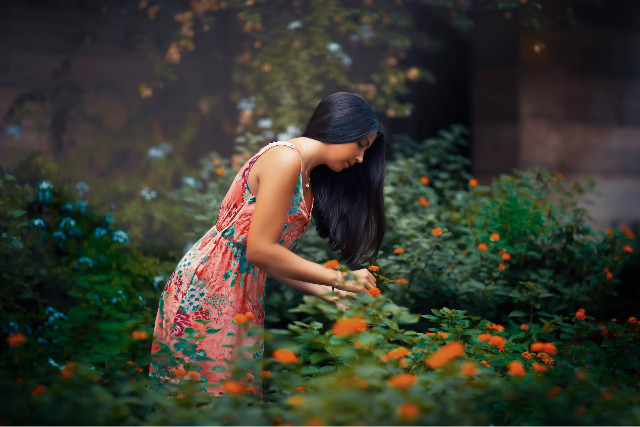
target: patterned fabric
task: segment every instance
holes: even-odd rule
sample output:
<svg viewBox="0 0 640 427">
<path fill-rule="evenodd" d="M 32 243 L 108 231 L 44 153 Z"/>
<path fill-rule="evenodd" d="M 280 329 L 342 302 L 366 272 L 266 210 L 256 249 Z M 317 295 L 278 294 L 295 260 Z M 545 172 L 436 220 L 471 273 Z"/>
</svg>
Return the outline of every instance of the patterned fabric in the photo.
<svg viewBox="0 0 640 427">
<path fill-rule="evenodd" d="M 285 145 L 297 151 L 292 144 L 285 142 L 274 142 L 263 148 L 243 165 L 236 176 L 221 205 L 217 223 L 191 247 L 181 260 L 168 280 L 161 296 L 155 324 L 150 375 L 164 382 L 171 380 L 173 374 L 164 367 L 169 359 L 179 363 L 200 366 L 200 378 L 211 384 L 209 392 L 221 394 L 219 383 L 229 376 L 222 367 L 226 366 L 225 359 L 233 360 L 234 350 L 241 345 L 253 349 L 253 354 L 247 354 L 260 364 L 263 353 L 263 342 L 260 336 L 242 337 L 241 328 L 231 321 L 236 314 L 250 312 L 255 316 L 249 321 L 260 328 L 264 327 L 264 306 L 266 273 L 246 260 L 246 242 L 256 199 L 249 189 L 248 178 L 252 166 L 263 153 L 274 146 Z M 282 233 L 280 244 L 293 251 L 301 236 L 306 232 L 310 218 L 311 210 L 307 211 L 303 194 L 301 171 Z M 189 327 L 203 334 L 206 338 L 193 342 L 185 342 L 179 339 Z M 172 350 L 170 354 L 158 351 L 162 348 L 158 343 L 167 344 Z M 253 372 L 252 385 L 261 386 L 257 372 Z M 206 331 L 211 328 L 221 330 L 210 334 Z"/>
</svg>

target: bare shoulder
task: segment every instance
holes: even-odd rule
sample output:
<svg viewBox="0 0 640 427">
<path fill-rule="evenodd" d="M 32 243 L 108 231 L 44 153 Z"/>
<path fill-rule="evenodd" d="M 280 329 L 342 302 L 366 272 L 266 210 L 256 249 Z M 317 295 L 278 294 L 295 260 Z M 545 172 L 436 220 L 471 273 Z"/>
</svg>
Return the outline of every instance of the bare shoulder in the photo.
<svg viewBox="0 0 640 427">
<path fill-rule="evenodd" d="M 301 166 L 301 162 L 299 157 L 295 150 L 286 146 L 275 146 L 263 153 L 258 159 L 251 169 L 249 177 L 249 185 L 254 194 L 258 194 L 260 185 L 266 181 L 274 181 L 281 185 L 290 186 L 286 184 L 296 185 L 299 175 Z"/>
</svg>

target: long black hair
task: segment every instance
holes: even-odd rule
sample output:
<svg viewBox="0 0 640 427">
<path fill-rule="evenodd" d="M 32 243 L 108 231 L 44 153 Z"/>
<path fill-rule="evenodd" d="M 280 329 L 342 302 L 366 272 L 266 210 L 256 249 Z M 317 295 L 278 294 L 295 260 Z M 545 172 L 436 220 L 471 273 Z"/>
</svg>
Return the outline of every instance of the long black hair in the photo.
<svg viewBox="0 0 640 427">
<path fill-rule="evenodd" d="M 352 265 L 375 261 L 384 236 L 386 220 L 384 211 L 383 188 L 385 173 L 385 140 L 382 127 L 365 99 L 353 93 L 339 92 L 326 97 L 318 104 L 302 135 L 325 143 L 336 144 L 360 141 L 377 132 L 377 136 L 372 144 L 365 152 L 362 163 L 356 163 L 351 167 L 338 173 L 334 172 L 326 165 L 317 166 L 310 174 L 314 195 L 314 205 L 312 213 L 318 233 L 322 238 L 328 238 L 330 247 L 339 251 L 341 259 Z"/>
</svg>

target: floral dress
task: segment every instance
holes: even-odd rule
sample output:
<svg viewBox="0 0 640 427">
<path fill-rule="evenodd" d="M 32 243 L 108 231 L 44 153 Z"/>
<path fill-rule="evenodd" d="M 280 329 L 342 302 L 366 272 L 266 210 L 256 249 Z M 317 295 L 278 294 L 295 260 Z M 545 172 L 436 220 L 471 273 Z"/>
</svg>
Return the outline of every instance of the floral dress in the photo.
<svg viewBox="0 0 640 427">
<path fill-rule="evenodd" d="M 253 354 L 247 355 L 259 364 L 262 359 L 264 346 L 261 336 L 247 336 L 233 320 L 235 314 L 252 312 L 251 324 L 262 328 L 264 324 L 265 272 L 248 262 L 246 258 L 246 241 L 256 200 L 248 186 L 248 178 L 251 167 L 263 153 L 275 146 L 284 145 L 297 151 L 291 143 L 277 141 L 267 145 L 245 163 L 236 176 L 221 205 L 217 223 L 191 247 L 178 264 L 165 286 L 161 296 L 154 329 L 154 343 L 151 350 L 150 376 L 164 381 L 170 381 L 174 373 L 167 371 L 167 361 L 172 360 L 180 365 L 199 366 L 198 374 L 200 379 L 210 384 L 207 391 L 221 394 L 221 381 L 230 376 L 226 371 L 226 360 L 233 360 L 235 350 L 240 346 L 252 348 Z M 279 243 L 290 250 L 294 249 L 299 239 L 307 230 L 313 205 L 308 211 L 303 199 L 302 170 L 292 199 Z M 190 342 L 178 339 L 185 334 L 185 329 L 191 327 L 205 338 Z M 158 343 L 164 343 L 172 349 L 169 355 L 158 351 L 163 347 Z M 253 372 L 252 385 L 260 386 L 259 374 Z M 212 329 L 220 331 L 208 333 Z"/>
</svg>

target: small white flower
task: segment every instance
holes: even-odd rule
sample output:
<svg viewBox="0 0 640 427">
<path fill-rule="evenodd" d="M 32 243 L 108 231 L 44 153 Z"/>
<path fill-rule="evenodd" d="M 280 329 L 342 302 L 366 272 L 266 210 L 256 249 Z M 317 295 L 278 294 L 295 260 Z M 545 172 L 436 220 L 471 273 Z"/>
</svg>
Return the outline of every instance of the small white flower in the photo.
<svg viewBox="0 0 640 427">
<path fill-rule="evenodd" d="M 302 26 L 302 22 L 299 20 L 294 20 L 296 21 L 292 21 L 287 25 L 287 29 L 290 30 L 292 30 L 303 27 Z"/>
<path fill-rule="evenodd" d="M 187 186 L 192 187 L 196 187 L 196 181 L 193 177 L 187 176 L 186 176 L 182 178 L 182 183 Z"/>
<path fill-rule="evenodd" d="M 257 123 L 257 126 L 262 129 L 268 129 L 272 127 L 273 125 L 273 123 L 271 119 L 269 118 L 261 118 L 263 119 L 259 119 Z"/>
<path fill-rule="evenodd" d="M 140 192 L 140 196 L 143 198 L 148 201 L 153 199 L 157 197 L 157 192 L 153 190 L 152 190 L 148 187 L 144 187 Z"/>
<path fill-rule="evenodd" d="M 255 96 L 250 96 L 250 97 L 242 99 L 237 105 L 237 109 L 241 110 L 245 110 L 252 111 L 255 107 Z"/>
<path fill-rule="evenodd" d="M 336 42 L 331 42 L 327 44 L 326 48 L 332 53 L 337 53 L 342 51 L 342 49 L 341 45 Z"/>
<path fill-rule="evenodd" d="M 165 156 L 165 152 L 161 149 L 157 147 L 151 147 L 147 152 L 147 157 L 151 160 L 159 160 L 164 158 Z"/>
</svg>

